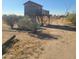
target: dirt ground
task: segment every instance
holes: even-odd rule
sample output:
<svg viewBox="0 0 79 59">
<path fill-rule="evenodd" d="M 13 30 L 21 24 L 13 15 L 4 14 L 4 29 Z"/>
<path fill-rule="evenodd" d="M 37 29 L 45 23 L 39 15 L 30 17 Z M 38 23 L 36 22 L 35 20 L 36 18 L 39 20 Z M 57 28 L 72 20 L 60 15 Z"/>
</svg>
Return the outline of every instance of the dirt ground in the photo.
<svg viewBox="0 0 79 59">
<path fill-rule="evenodd" d="M 63 26 L 61 26 L 56 28 L 54 27 L 44 27 L 44 29 L 40 35 L 32 34 L 28 34 L 30 33 L 23 31 L 25 32 L 19 31 L 21 32 L 17 31 L 10 31 L 6 28 L 10 28 L 6 26 L 8 25 L 3 24 L 3 35 L 2 33 L 3 37 L 2 35 L 3 39 L 2 39 L 4 44 L 4 42 L 6 42 L 9 37 L 15 34 L 16 35 L 16 39 L 17 39 L 20 41 L 16 43 L 12 46 L 13 47 L 9 49 L 6 54 L 3 55 L 3 59 L 76 59 L 76 31 L 72 31 L 68 29 L 61 28 L 59 28 Z M 67 25 L 68 21 L 66 24 L 66 21 L 58 20 L 53 20 L 52 24 L 55 25 L 60 25 L 64 24 L 62 25 Z M 28 49 L 28 45 L 30 48 L 31 49 Z"/>
</svg>

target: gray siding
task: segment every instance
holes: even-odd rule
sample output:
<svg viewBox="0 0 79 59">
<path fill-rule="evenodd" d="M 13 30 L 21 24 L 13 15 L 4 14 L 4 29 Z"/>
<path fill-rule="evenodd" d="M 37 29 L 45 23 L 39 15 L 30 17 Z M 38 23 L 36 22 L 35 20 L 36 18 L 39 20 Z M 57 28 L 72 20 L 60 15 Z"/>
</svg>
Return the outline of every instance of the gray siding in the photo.
<svg viewBox="0 0 79 59">
<path fill-rule="evenodd" d="M 36 15 L 42 15 L 42 7 L 33 3 L 28 3 L 24 5 L 24 14 L 27 15 L 31 16 Z"/>
</svg>

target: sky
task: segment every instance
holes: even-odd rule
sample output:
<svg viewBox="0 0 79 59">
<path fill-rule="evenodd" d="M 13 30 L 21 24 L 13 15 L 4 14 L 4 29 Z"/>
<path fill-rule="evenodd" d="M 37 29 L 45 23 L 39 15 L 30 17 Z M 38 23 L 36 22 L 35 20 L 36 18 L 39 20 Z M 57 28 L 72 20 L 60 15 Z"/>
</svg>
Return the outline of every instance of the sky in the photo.
<svg viewBox="0 0 79 59">
<path fill-rule="evenodd" d="M 75 12 L 76 10 L 76 1 L 74 0 L 30 0 L 37 3 L 43 5 L 43 9 L 49 10 L 50 14 L 55 15 L 62 15 L 69 11 L 71 12 Z M 24 15 L 24 3 L 28 1 L 29 0 L 2 0 L 2 6 L 3 14 L 13 14 L 20 15 Z"/>
</svg>

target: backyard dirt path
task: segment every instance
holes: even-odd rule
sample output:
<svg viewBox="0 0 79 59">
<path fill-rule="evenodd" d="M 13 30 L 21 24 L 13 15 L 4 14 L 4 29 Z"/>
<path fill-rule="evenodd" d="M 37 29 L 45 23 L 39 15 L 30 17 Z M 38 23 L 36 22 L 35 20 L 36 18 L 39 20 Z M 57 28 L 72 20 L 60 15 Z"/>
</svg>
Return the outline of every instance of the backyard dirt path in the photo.
<svg viewBox="0 0 79 59">
<path fill-rule="evenodd" d="M 48 43 L 45 45 L 46 47 L 45 53 L 41 56 L 43 57 L 39 59 L 76 59 L 76 44 L 75 46 L 76 42 L 76 33 L 72 31 L 61 30 L 57 29 L 49 29 L 50 33 L 49 31 L 50 34 L 58 35 L 59 36 L 57 40 L 52 39 L 51 41 L 50 39 L 46 41 Z"/>
</svg>

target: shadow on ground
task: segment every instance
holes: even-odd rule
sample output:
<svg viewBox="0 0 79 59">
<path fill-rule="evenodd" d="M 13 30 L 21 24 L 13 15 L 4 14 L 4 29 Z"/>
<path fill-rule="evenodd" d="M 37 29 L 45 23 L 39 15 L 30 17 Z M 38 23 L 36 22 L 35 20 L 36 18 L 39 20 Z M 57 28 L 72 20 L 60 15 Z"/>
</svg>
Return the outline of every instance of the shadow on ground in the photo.
<svg viewBox="0 0 79 59">
<path fill-rule="evenodd" d="M 71 31 L 76 31 L 76 27 L 74 26 L 70 26 L 58 25 L 49 25 L 44 27 L 51 28 L 59 29 Z"/>
<path fill-rule="evenodd" d="M 57 35 L 52 35 L 40 32 L 36 32 L 38 33 L 29 33 L 30 36 L 38 38 L 42 40 L 49 40 L 54 39 L 56 40 L 61 36 Z"/>
<path fill-rule="evenodd" d="M 32 31 L 28 30 L 21 29 L 15 28 L 12 30 L 2 30 L 4 31 L 15 32 L 19 31 L 17 32 L 28 32 L 28 34 L 32 37 L 36 37 L 36 38 L 48 40 L 53 39 L 57 39 L 61 36 L 57 35 L 52 35 L 45 33 L 40 32 L 42 31 L 37 31 L 37 33 L 33 33 Z"/>
<path fill-rule="evenodd" d="M 24 29 L 15 28 L 11 29 L 5 30 L 7 29 L 3 30 L 5 29 L 1 30 L 4 31 L 7 32 L 5 31 L 10 32 L 30 32 L 30 30 L 26 29 Z"/>
</svg>

